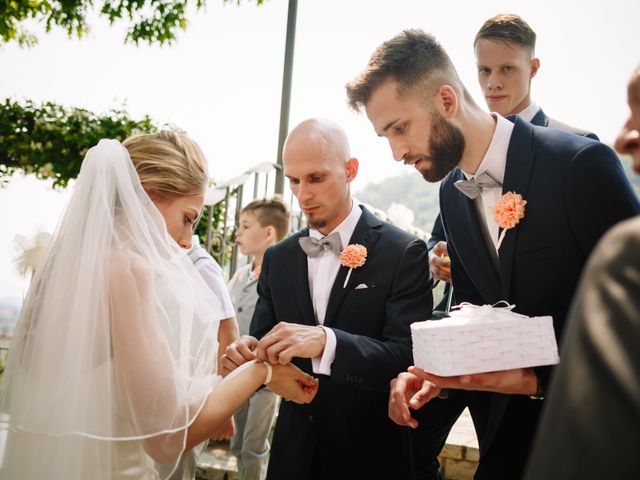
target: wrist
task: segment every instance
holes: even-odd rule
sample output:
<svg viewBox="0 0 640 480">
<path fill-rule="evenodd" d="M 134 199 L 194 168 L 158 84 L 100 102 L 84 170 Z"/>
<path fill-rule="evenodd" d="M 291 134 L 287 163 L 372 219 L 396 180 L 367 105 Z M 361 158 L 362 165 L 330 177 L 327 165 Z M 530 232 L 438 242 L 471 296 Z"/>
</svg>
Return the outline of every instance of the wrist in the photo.
<svg viewBox="0 0 640 480">
<path fill-rule="evenodd" d="M 536 400 L 543 400 L 544 398 L 544 389 L 541 381 L 539 377 L 535 372 L 536 371 L 532 371 L 532 372 L 534 379 L 534 383 L 535 385 L 533 393 L 529 394 L 529 398 Z"/>
<path fill-rule="evenodd" d="M 261 363 L 264 365 L 266 369 L 266 375 L 265 379 L 263 383 L 266 386 L 270 383 L 272 379 L 273 369 L 272 365 L 267 361 Z"/>
</svg>

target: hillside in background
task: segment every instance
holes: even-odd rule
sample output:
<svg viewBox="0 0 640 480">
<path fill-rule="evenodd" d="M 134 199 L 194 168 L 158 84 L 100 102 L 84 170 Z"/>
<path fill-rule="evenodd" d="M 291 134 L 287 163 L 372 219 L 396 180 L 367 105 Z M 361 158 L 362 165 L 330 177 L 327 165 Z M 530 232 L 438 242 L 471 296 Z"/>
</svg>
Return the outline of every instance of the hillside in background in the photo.
<svg viewBox="0 0 640 480">
<path fill-rule="evenodd" d="M 633 170 L 632 165 L 632 160 L 630 155 L 624 155 L 619 157 L 620 158 L 626 173 L 630 181 L 639 197 L 640 197 L 640 176 Z"/>
<path fill-rule="evenodd" d="M 415 215 L 414 226 L 424 230 L 430 232 L 434 221 L 439 211 L 439 204 L 438 195 L 440 183 L 433 184 L 426 182 L 418 172 L 411 173 L 389 178 L 378 183 L 369 183 L 365 188 L 353 195 L 359 200 L 370 204 L 375 207 L 386 211 L 394 203 L 403 205 L 412 210 Z"/>
</svg>

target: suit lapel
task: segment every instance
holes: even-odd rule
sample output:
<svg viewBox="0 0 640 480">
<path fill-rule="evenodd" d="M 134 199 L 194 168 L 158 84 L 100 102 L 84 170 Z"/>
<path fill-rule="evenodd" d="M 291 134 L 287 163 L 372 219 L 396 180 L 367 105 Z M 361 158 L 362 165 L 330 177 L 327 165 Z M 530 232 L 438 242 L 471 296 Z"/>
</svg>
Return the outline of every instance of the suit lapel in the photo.
<svg viewBox="0 0 640 480">
<path fill-rule="evenodd" d="M 520 194 L 526 200 L 533 165 L 535 156 L 532 145 L 533 139 L 533 126 L 516 116 L 515 123 L 508 150 L 503 187 L 503 193 L 510 191 Z M 507 232 L 504 240 L 499 251 L 499 266 L 502 289 L 501 299 L 508 300 L 510 296 L 511 278 L 519 229 L 519 224 Z M 509 400 L 509 395 L 493 394 L 491 400 L 492 404 L 489 420 L 483 443 L 488 446 L 491 442 L 497 431 Z M 526 221 L 526 207 L 525 210 L 525 217 L 521 222 Z"/>
<path fill-rule="evenodd" d="M 333 325 L 339 309 L 347 294 L 351 290 L 360 283 L 359 279 L 366 278 L 367 264 L 365 263 L 362 267 L 354 268 L 350 275 L 348 284 L 345 289 L 344 284 L 349 268 L 340 265 L 339 270 L 331 290 L 325 317 L 324 325 L 329 326 Z M 362 210 L 362 214 L 356 226 L 349 242 L 349 244 L 357 243 L 363 245 L 367 250 L 367 256 L 371 255 L 375 244 L 380 234 L 376 228 L 382 223 L 364 207 L 360 207 Z"/>
<path fill-rule="evenodd" d="M 313 309 L 313 304 L 309 288 L 308 267 L 307 256 L 299 245 L 296 238 L 295 245 L 293 245 L 292 264 L 290 269 L 300 310 L 302 313 L 302 323 L 308 325 L 317 325 L 317 323 Z M 308 229 L 304 229 L 298 236 L 299 238 L 308 236 L 309 232 Z"/>
<path fill-rule="evenodd" d="M 531 125 L 517 117 L 515 123 L 508 150 L 503 187 L 503 193 L 512 191 L 521 195 L 526 201 L 535 154 L 532 149 L 533 131 Z M 502 299 L 508 299 L 510 294 L 510 288 L 515 249 L 519 229 L 517 224 L 513 229 L 508 230 L 499 251 L 499 267 L 502 290 Z M 521 222 L 526 221 L 526 206 L 525 209 L 525 217 Z"/>
<path fill-rule="evenodd" d="M 446 212 L 446 217 L 448 240 L 452 242 L 460 261 L 469 277 L 487 303 L 493 303 L 499 300 L 500 292 L 500 280 L 488 249 L 494 246 L 488 246 L 484 238 L 474 202 L 453 186 L 454 182 L 464 178 L 463 173 L 457 168 L 452 174 L 450 184 L 443 191 L 443 197 L 441 203 L 441 209 Z"/>
<path fill-rule="evenodd" d="M 530 123 L 537 126 L 547 127 L 549 123 L 549 119 L 543 111 L 542 109 L 539 109 L 535 116 L 532 119 Z"/>
</svg>

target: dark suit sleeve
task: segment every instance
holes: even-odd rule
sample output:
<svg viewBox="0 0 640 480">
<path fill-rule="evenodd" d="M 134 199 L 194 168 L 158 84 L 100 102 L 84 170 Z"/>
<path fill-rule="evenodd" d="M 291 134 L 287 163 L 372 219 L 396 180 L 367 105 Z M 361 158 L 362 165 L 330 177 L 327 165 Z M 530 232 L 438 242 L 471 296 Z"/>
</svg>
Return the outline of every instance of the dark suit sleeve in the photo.
<svg viewBox="0 0 640 480">
<path fill-rule="evenodd" d="M 599 141 L 599 137 L 594 133 L 590 132 L 586 132 L 583 136 L 587 137 L 588 138 L 595 139 L 593 140 Z"/>
<path fill-rule="evenodd" d="M 369 336 L 353 334 L 337 328 L 333 329 L 337 339 L 335 359 L 331 368 L 331 380 L 340 383 L 356 383 L 366 387 L 387 390 L 390 381 L 412 364 L 410 324 L 416 321 L 426 320 L 432 312 L 432 285 L 428 268 L 428 252 L 424 241 L 415 239 L 406 246 L 392 280 L 391 292 L 385 303 L 385 324 L 380 341 Z"/>
<path fill-rule="evenodd" d="M 441 214 L 438 213 L 433 226 L 430 237 L 427 243 L 428 249 L 430 252 L 434 248 L 437 243 L 441 241 L 446 241 L 445 233 L 441 218 Z"/>
<path fill-rule="evenodd" d="M 578 293 L 569 316 L 568 325 L 562 346 L 561 362 L 553 379 L 550 394 L 545 401 L 546 407 L 530 461 L 526 480 L 630 478 L 637 478 L 640 467 L 640 457 L 637 451 L 640 439 L 640 357 L 637 352 L 640 341 L 640 219 L 634 219 L 619 226 L 606 236 L 595 251 L 582 278 Z"/>
<path fill-rule="evenodd" d="M 269 277 L 271 253 L 269 248 L 264 255 L 260 274 L 257 285 L 258 300 L 255 309 L 250 325 L 250 335 L 260 339 L 270 331 L 277 323 L 269 285 L 267 280 Z"/>
<path fill-rule="evenodd" d="M 640 213 L 640 206 L 638 199 L 627 178 L 616 154 L 608 147 L 601 143 L 590 143 L 576 154 L 571 164 L 565 191 L 565 200 L 568 207 L 570 225 L 574 236 L 585 256 L 589 256 L 596 244 L 608 229 L 617 223 Z"/>
</svg>

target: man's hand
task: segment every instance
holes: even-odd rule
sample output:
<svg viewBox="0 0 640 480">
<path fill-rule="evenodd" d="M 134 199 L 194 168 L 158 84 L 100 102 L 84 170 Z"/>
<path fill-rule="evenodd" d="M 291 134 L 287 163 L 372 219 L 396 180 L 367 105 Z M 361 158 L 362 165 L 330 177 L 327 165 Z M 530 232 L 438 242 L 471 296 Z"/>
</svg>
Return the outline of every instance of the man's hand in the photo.
<svg viewBox="0 0 640 480">
<path fill-rule="evenodd" d="M 272 366 L 272 378 L 267 387 L 286 400 L 301 404 L 305 404 L 311 402 L 317 393 L 319 386 L 319 381 L 315 378 L 301 370 L 293 364 L 290 363 L 285 365 L 276 364 Z"/>
<path fill-rule="evenodd" d="M 434 280 L 440 280 L 449 283 L 451 282 L 451 277 L 450 260 L 448 255 L 447 244 L 443 241 L 439 241 L 429 253 L 429 266 L 431 274 Z"/>
<path fill-rule="evenodd" d="M 222 355 L 218 373 L 224 377 L 241 365 L 250 360 L 256 359 L 255 349 L 256 349 L 258 342 L 253 336 L 244 335 L 227 347 L 224 355 Z"/>
<path fill-rule="evenodd" d="M 409 409 L 418 410 L 433 398 L 439 394 L 441 389 L 428 381 L 426 381 L 411 373 L 403 372 L 390 382 L 390 392 L 388 406 L 388 414 L 392 421 L 401 426 L 408 426 L 412 428 L 417 428 L 418 422 L 411 415 Z"/>
<path fill-rule="evenodd" d="M 267 334 L 259 341 L 256 352 L 258 360 L 267 361 L 273 364 L 277 363 L 286 364 L 290 362 L 293 357 L 306 358 L 315 358 L 321 356 L 324 351 L 326 340 L 326 334 L 322 328 L 315 326 L 310 326 L 280 322 Z"/>
<path fill-rule="evenodd" d="M 469 375 L 446 377 L 437 376 L 413 366 L 408 369 L 410 373 L 441 388 L 468 390 L 484 391 L 508 394 L 515 394 L 534 395 L 537 390 L 537 377 L 533 369 L 516 369 Z"/>
</svg>

